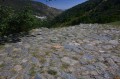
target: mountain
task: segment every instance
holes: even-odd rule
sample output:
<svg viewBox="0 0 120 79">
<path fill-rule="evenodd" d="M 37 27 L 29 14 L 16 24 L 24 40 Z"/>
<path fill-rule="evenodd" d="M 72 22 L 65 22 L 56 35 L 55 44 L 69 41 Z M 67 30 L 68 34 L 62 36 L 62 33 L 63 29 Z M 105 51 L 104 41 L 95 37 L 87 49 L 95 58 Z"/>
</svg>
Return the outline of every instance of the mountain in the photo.
<svg viewBox="0 0 120 79">
<path fill-rule="evenodd" d="M 61 13 L 62 11 L 63 10 L 56 9 L 48 6 L 40 2 L 35 1 L 31 0 L 0 0 L 0 5 L 10 6 L 11 7 L 17 11 L 18 11 L 26 6 L 30 6 L 33 11 L 33 14 L 39 16 L 47 16 L 48 18 L 52 18 Z"/>
<path fill-rule="evenodd" d="M 57 26 L 73 25 L 83 23 L 107 23 L 111 22 L 118 21 L 120 20 L 120 0 L 89 0 L 81 4 L 75 6 L 65 11 L 54 19 L 52 22 L 52 25 Z"/>
</svg>

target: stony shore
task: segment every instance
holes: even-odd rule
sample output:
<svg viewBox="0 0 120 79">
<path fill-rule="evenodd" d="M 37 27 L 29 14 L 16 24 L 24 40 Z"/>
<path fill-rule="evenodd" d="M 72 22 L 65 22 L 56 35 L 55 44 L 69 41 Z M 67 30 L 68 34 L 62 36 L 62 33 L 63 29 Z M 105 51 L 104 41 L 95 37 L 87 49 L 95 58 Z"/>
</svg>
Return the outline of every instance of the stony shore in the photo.
<svg viewBox="0 0 120 79">
<path fill-rule="evenodd" d="M 0 46 L 0 79 L 120 79 L 120 28 L 110 27 L 108 26 L 110 25 L 87 24 L 80 24 L 80 25 L 58 28 L 53 28 L 49 29 L 47 28 L 33 29 L 30 33 L 30 34 L 24 37 L 20 37 L 21 41 L 14 43 L 7 43 L 4 45 Z"/>
</svg>

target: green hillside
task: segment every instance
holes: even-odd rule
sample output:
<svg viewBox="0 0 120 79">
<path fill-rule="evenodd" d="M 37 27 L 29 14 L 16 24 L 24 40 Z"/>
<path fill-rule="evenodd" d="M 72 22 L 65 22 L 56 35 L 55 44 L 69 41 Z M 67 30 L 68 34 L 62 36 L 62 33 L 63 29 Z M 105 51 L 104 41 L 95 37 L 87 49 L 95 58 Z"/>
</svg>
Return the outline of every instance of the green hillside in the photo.
<svg viewBox="0 0 120 79">
<path fill-rule="evenodd" d="M 107 23 L 111 22 L 118 21 L 120 20 L 120 0 L 89 0 L 85 2 L 69 9 L 65 11 L 54 19 L 53 21 L 52 19 L 52 24 L 50 25 L 55 26 L 57 26 L 55 25 L 60 26 L 73 25 L 83 23 Z"/>
<path fill-rule="evenodd" d="M 30 6 L 33 11 L 34 16 L 35 15 L 42 16 L 47 16 L 48 18 L 52 18 L 61 13 L 61 10 L 60 10 L 53 8 L 49 7 L 46 5 L 40 2 L 38 2 L 31 0 L 3 0 L 5 1 L 1 0 L 0 1 L 0 5 L 10 6 L 11 7 L 17 11 L 19 11 L 19 10 L 24 8 L 26 6 Z"/>
</svg>

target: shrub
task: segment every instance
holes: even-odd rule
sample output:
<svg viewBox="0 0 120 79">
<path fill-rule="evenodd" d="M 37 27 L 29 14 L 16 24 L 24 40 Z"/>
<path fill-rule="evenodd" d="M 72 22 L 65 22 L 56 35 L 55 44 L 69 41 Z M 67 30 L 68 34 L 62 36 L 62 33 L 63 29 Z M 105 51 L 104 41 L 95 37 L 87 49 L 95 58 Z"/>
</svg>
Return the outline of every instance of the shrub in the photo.
<svg viewBox="0 0 120 79">
<path fill-rule="evenodd" d="M 14 12 L 12 9 L 6 6 L 0 6 L 0 35 L 3 35 L 7 33 L 9 26 L 9 21 L 12 19 Z"/>
<path fill-rule="evenodd" d="M 13 12 L 15 11 L 10 8 L 5 6 L 0 6 L 0 36 L 12 34 L 17 33 L 23 32 L 27 32 L 33 28 L 35 28 L 38 23 L 38 20 L 34 17 L 36 16 L 32 15 L 32 11 L 28 8 L 30 7 L 26 7 L 23 9 L 19 11 L 21 12 Z"/>
</svg>

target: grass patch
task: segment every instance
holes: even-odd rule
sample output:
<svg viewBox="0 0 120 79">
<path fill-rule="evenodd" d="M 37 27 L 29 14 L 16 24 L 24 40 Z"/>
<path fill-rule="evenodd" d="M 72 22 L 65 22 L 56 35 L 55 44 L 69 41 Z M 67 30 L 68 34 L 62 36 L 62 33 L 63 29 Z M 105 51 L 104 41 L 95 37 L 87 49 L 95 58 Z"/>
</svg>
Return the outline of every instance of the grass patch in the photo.
<svg viewBox="0 0 120 79">
<path fill-rule="evenodd" d="M 3 49 L 3 45 L 0 45 L 0 49 Z"/>
<path fill-rule="evenodd" d="M 46 71 L 49 73 L 47 74 L 53 75 L 57 75 L 57 71 L 53 70 L 49 69 L 51 70 Z"/>
<path fill-rule="evenodd" d="M 2 68 L 6 65 L 2 63 L 1 65 L 0 63 L 0 68 Z"/>
<path fill-rule="evenodd" d="M 32 55 L 33 56 L 39 59 L 41 63 L 45 63 L 46 61 L 45 57 L 43 56 L 38 55 L 38 53 L 37 52 L 33 52 Z"/>
<path fill-rule="evenodd" d="M 38 57 L 37 52 L 34 52 L 33 51 L 32 56 L 37 57 Z"/>
<path fill-rule="evenodd" d="M 29 75 L 34 76 L 36 72 L 34 67 L 33 66 L 30 70 Z"/>
<path fill-rule="evenodd" d="M 39 57 L 41 63 L 45 63 L 46 61 L 46 59 L 42 56 Z"/>
<path fill-rule="evenodd" d="M 55 62 L 51 61 L 50 64 L 50 66 L 54 67 L 55 66 Z"/>
<path fill-rule="evenodd" d="M 47 54 L 45 55 L 50 56 L 51 51 L 48 51 L 44 53 Z"/>
<path fill-rule="evenodd" d="M 75 60 L 78 60 L 78 58 L 76 57 L 71 57 Z"/>
<path fill-rule="evenodd" d="M 63 69 L 61 70 L 67 69 L 69 69 L 67 68 L 71 65 L 64 63 L 63 63 L 61 67 Z"/>
</svg>

